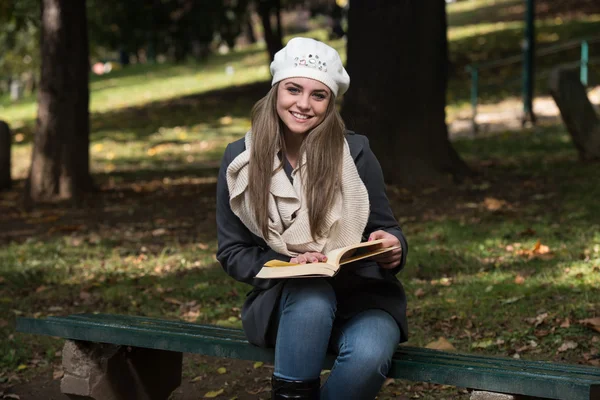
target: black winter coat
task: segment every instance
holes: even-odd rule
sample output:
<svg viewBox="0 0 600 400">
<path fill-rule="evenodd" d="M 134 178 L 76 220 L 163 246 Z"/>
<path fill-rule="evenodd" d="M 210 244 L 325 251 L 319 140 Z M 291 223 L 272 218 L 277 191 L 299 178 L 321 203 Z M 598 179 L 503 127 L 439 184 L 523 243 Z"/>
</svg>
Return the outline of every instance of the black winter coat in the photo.
<svg viewBox="0 0 600 400">
<path fill-rule="evenodd" d="M 396 275 L 404 266 L 408 249 L 407 242 L 393 215 L 386 195 L 383 177 L 380 165 L 370 148 L 367 137 L 349 131 L 346 138 L 358 172 L 369 194 L 370 214 L 363 236 L 364 241 L 375 230 L 385 230 L 398 238 L 403 249 L 401 264 L 393 270 L 383 269 L 371 260 L 361 260 L 344 266 L 334 278 L 328 278 L 336 291 L 338 317 L 345 318 L 367 309 L 383 309 L 392 315 L 399 325 L 401 332 L 401 341 L 407 341 L 406 298 L 403 288 Z M 249 342 L 262 347 L 274 346 L 268 333 L 273 314 L 276 310 L 285 280 L 277 279 L 266 280 L 253 278 L 266 262 L 272 259 L 289 261 L 290 257 L 276 252 L 269 248 L 265 241 L 248 230 L 230 208 L 226 174 L 227 168 L 232 161 L 246 149 L 243 138 L 228 145 L 223 156 L 217 187 L 217 211 L 218 245 L 217 258 L 226 272 L 235 279 L 253 286 L 247 297 L 242 310 L 242 323 Z"/>
</svg>

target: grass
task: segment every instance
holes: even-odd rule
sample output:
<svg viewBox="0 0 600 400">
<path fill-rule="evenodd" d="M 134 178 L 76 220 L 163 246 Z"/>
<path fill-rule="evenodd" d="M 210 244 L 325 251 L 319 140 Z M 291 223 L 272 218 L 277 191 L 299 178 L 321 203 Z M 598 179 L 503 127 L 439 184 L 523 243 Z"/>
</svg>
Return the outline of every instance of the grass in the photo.
<svg viewBox="0 0 600 400">
<path fill-rule="evenodd" d="M 104 312 L 152 316 L 240 327 L 240 307 L 249 288 L 230 279 L 215 262 L 214 194 L 218 162 L 226 143 L 239 138 L 249 127 L 249 109 L 269 84 L 265 49 L 253 46 L 242 52 L 215 57 L 204 65 L 136 65 L 92 80 L 92 119 L 91 150 L 92 168 L 99 191 L 85 199 L 84 209 L 52 204 L 27 212 L 20 203 L 21 179 L 12 191 L 0 193 L 0 337 L 0 385 L 24 381 L 58 364 L 62 340 L 14 333 L 16 316 L 40 317 L 79 312 Z M 423 346 L 443 336 L 461 351 L 588 364 L 597 363 L 600 346 L 597 333 L 577 321 L 600 316 L 600 209 L 599 166 L 580 163 L 564 127 L 551 125 L 521 132 L 454 141 L 457 151 L 479 173 L 479 177 L 452 188 L 430 188 L 416 192 L 397 187 L 387 188 L 393 209 L 409 239 L 410 251 L 406 269 L 399 275 L 409 296 L 411 345 Z M 449 7 L 450 19 L 462 15 L 463 20 L 449 31 L 454 62 L 459 65 L 517 52 L 522 29 L 519 21 L 468 24 L 464 13 L 484 11 L 484 7 L 510 2 L 480 2 L 478 9 L 466 9 L 477 2 L 461 2 Z M 0 99 L 1 114 L 14 129 L 13 176 L 23 179 L 28 171 L 36 101 L 29 97 L 16 104 Z M 539 33 L 551 41 L 588 34 L 599 27 L 598 17 L 593 16 L 569 21 L 542 20 Z M 460 108 L 467 82 L 457 72 L 450 88 L 449 112 Z M 577 348 L 561 351 L 562 344 L 576 342 Z M 397 387 L 389 387 L 383 396 L 392 396 Z M 226 66 L 234 67 L 234 75 L 226 74 Z M 343 51 L 342 40 L 332 44 Z"/>
</svg>

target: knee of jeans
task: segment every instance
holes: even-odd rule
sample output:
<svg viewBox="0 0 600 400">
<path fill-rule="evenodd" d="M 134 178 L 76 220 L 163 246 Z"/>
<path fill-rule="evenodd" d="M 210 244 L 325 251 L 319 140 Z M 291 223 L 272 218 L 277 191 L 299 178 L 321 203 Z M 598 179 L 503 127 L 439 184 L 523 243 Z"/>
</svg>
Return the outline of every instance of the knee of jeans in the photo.
<svg viewBox="0 0 600 400">
<path fill-rule="evenodd" d="M 324 314 L 331 316 L 335 315 L 337 305 L 335 292 L 330 284 L 324 279 L 314 278 L 316 279 L 291 279 L 286 282 L 283 291 L 282 297 L 284 309 L 292 307 L 300 307 L 304 310 L 310 310 L 310 313 L 316 316 L 321 316 Z"/>
<path fill-rule="evenodd" d="M 351 350 L 346 355 L 352 364 L 352 365 L 359 366 L 362 371 L 369 371 L 378 372 L 383 375 L 386 375 L 391 365 L 391 362 L 396 346 L 392 346 L 388 343 L 383 343 L 379 340 L 372 340 L 377 338 L 373 338 L 370 340 L 366 340 L 355 343 Z"/>
<path fill-rule="evenodd" d="M 368 319 L 363 322 L 364 326 L 355 334 L 349 337 L 345 335 L 345 342 L 341 350 L 348 358 L 352 360 L 352 364 L 365 366 L 365 370 L 379 371 L 383 374 L 387 373 L 391 365 L 391 360 L 399 342 L 400 338 L 400 331 L 396 323 L 387 313 L 383 318 Z M 374 316 L 378 312 L 372 312 Z"/>
</svg>

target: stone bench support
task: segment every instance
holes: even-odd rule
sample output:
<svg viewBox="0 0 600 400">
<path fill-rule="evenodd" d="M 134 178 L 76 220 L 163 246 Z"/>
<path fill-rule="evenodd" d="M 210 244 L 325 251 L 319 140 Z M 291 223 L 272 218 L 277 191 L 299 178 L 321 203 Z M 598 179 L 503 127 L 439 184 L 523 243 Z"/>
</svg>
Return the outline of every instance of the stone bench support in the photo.
<svg viewBox="0 0 600 400">
<path fill-rule="evenodd" d="M 64 375 L 61 382 L 61 391 L 70 398 L 74 400 L 167 400 L 172 392 L 181 384 L 182 360 L 182 353 L 168 351 L 77 341 L 66 340 L 63 351 L 63 363 Z"/>
</svg>

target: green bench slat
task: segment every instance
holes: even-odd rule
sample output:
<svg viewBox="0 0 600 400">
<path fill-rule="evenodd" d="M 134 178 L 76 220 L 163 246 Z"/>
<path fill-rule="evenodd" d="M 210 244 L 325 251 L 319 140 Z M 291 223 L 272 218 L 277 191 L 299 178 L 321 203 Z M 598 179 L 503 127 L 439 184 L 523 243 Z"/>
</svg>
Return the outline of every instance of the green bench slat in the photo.
<svg viewBox="0 0 600 400">
<path fill-rule="evenodd" d="M 600 368 L 597 368 L 573 364 L 566 364 L 554 363 L 546 361 L 538 361 L 520 360 L 504 357 L 484 356 L 455 353 L 442 352 L 430 349 L 420 348 L 403 347 L 406 354 L 416 357 L 422 356 L 427 358 L 428 360 L 432 358 L 441 359 L 472 361 L 476 361 L 494 365 L 500 363 L 504 366 L 512 366 L 524 369 L 544 369 L 550 371 L 558 371 L 567 373 L 576 371 L 600 378 Z"/>
<path fill-rule="evenodd" d="M 600 368 L 535 361 L 516 360 L 507 358 L 450 353 L 427 349 L 399 346 L 388 375 L 395 378 L 465 387 L 490 391 L 518 394 L 554 399 L 583 400 L 600 400 Z M 242 330 L 237 329 L 142 317 L 96 314 L 79 314 L 62 317 L 50 317 L 43 319 L 17 318 L 17 331 L 54 336 L 75 340 L 166 350 L 256 361 L 273 362 L 273 351 L 249 345 Z M 332 365 L 334 356 L 329 355 L 325 368 Z"/>
<path fill-rule="evenodd" d="M 65 321 L 67 323 L 74 321 L 92 324 L 98 326 L 110 326 L 116 328 L 122 327 L 149 330 L 159 329 L 163 331 L 169 331 L 185 333 L 189 333 L 195 335 L 205 335 L 218 337 L 222 337 L 226 339 L 238 338 L 242 340 L 246 340 L 244 333 L 238 329 L 188 323 L 180 321 L 173 321 L 163 320 L 159 321 L 148 318 L 133 318 L 125 316 L 119 316 L 119 318 L 108 319 L 106 315 L 97 314 L 101 318 L 93 318 L 97 315 L 89 314 L 81 314 L 67 317 L 51 317 L 52 319 Z"/>
</svg>

